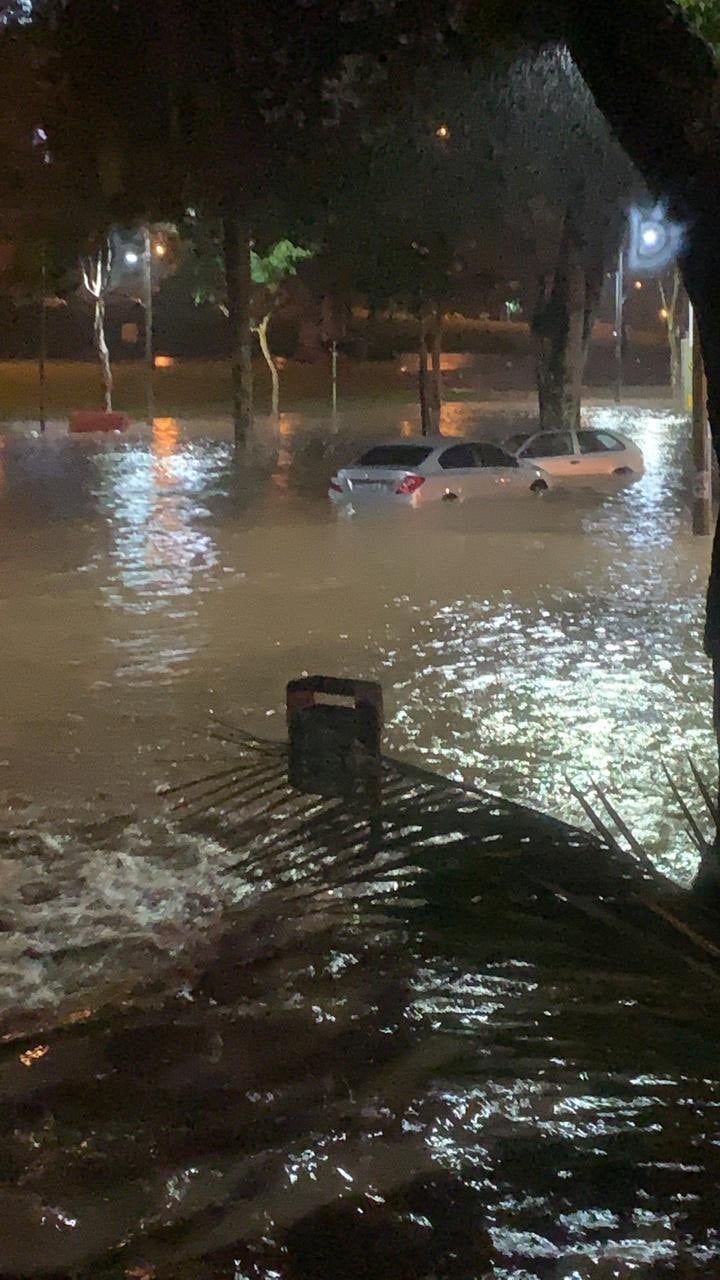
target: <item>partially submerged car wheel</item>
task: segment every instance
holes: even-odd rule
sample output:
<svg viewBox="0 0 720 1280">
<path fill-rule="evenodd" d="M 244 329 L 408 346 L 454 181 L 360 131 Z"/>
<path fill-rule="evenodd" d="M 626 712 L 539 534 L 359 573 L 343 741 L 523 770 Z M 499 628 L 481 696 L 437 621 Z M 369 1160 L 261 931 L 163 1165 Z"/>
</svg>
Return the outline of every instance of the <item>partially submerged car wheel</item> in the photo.
<svg viewBox="0 0 720 1280">
<path fill-rule="evenodd" d="M 616 468 L 613 473 L 615 475 L 622 476 L 626 476 L 633 475 L 634 471 L 632 467 L 626 465 Z"/>
<path fill-rule="evenodd" d="M 538 477 L 531 485 L 530 488 L 533 493 L 539 494 L 547 492 L 549 487 L 546 481 Z"/>
</svg>

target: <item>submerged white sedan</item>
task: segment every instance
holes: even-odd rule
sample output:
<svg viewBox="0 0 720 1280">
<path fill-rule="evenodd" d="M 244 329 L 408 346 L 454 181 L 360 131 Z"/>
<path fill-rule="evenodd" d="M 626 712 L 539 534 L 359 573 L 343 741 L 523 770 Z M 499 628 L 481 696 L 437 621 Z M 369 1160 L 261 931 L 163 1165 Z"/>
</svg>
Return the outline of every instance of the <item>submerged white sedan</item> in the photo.
<svg viewBox="0 0 720 1280">
<path fill-rule="evenodd" d="M 543 493 L 551 487 L 551 479 L 540 469 L 523 466 L 503 448 L 493 443 L 436 436 L 407 440 L 396 440 L 376 445 L 366 450 L 354 464 L 339 471 L 330 481 L 329 496 L 334 503 L 349 510 L 370 505 L 396 505 L 416 507 L 439 501 L 464 501 L 509 495 Z"/>
<path fill-rule="evenodd" d="M 574 431 L 546 431 L 517 433 L 504 440 L 504 448 L 514 456 L 522 466 L 542 467 L 543 471 L 555 476 L 616 475 L 620 476 L 641 475 L 645 469 L 642 451 L 628 438 L 613 430 L 582 428 Z"/>
</svg>

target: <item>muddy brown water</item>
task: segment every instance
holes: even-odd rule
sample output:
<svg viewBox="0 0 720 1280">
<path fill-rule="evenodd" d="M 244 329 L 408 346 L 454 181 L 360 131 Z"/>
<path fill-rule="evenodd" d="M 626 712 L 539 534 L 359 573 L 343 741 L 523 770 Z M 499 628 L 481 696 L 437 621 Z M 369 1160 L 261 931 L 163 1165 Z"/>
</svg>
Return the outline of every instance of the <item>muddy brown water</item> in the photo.
<svg viewBox="0 0 720 1280">
<path fill-rule="evenodd" d="M 559 929 L 511 883 L 473 915 L 463 896 L 440 909 L 401 885 L 404 908 L 308 918 L 273 954 L 271 921 L 260 929 L 268 954 L 251 977 L 221 950 L 229 919 L 241 938 L 252 906 L 234 854 L 220 840 L 179 830 L 155 788 L 207 770 L 206 723 L 214 713 L 261 735 L 281 737 L 285 679 L 314 669 L 381 679 L 387 695 L 389 749 L 408 758 L 578 821 L 564 777 L 604 779 L 664 870 L 686 883 L 695 860 L 657 775 L 660 754 L 681 771 L 686 751 L 710 761 L 706 668 L 698 644 L 708 548 L 687 533 L 685 424 L 661 410 L 595 415 L 633 433 L 646 451 L 647 474 L 635 485 L 573 489 L 542 500 L 375 520 L 340 520 L 326 506 L 324 483 L 358 440 L 409 427 L 371 416 L 344 420 L 338 438 L 317 423 L 283 417 L 278 448 L 266 435 L 253 468 L 238 478 L 222 428 L 165 420 L 121 443 L 35 438 L 19 427 L 1 436 L 3 722 L 0 729 L 5 828 L 0 857 L 0 985 L 6 1034 L 27 1032 L 6 1046 L 0 1068 L 2 1131 L 0 1266 L 5 1274 L 312 1276 L 321 1265 L 310 1241 L 348 1232 L 362 1255 L 361 1209 L 381 1213 L 371 1234 L 430 1274 L 506 1278 L 718 1274 L 715 1202 L 718 1088 L 714 989 L 656 971 L 564 918 Z M 449 406 L 446 430 L 474 430 L 472 406 Z M 349 1190 L 346 1225 L 322 1218 L 323 1204 Z M 147 1006 L 121 1009 L 136 984 L 156 984 Z M 113 994 L 118 1012 L 94 1015 Z M 216 986 L 197 976 L 215 966 Z M 70 1024 L 51 1032 L 58 1010 Z"/>
</svg>

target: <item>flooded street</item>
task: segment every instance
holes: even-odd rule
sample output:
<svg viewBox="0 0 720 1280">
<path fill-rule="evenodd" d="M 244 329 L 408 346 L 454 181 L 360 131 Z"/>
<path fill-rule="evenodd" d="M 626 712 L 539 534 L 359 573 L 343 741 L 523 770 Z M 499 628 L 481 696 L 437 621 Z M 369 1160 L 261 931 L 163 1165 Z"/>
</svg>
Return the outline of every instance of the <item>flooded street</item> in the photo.
<svg viewBox="0 0 720 1280">
<path fill-rule="evenodd" d="M 388 432 L 388 423 L 345 421 L 339 439 L 290 416 L 283 419 L 276 457 L 268 439 L 253 475 L 235 476 L 228 444 L 215 432 L 165 419 L 133 441 L 97 443 L 57 436 L 43 441 L 8 431 L 1 439 L 3 721 L 0 727 L 0 779 L 15 810 L 26 801 L 117 808 L 147 805 L 214 713 L 258 734 L 283 737 L 283 694 L 287 678 L 315 670 L 380 679 L 386 692 L 390 751 L 575 820 L 580 816 L 565 786 L 568 774 L 582 786 L 588 774 L 609 787 L 665 868 L 682 880 L 692 872 L 657 776 L 660 757 L 681 768 L 687 751 L 710 760 L 707 671 L 699 641 L 709 545 L 689 534 L 686 423 L 665 412 L 597 410 L 594 420 L 626 428 L 644 448 L 648 469 L 641 481 L 618 489 L 566 489 L 542 499 L 398 513 L 394 518 L 339 519 L 325 498 L 328 477 L 362 436 Z M 445 429 L 461 432 L 476 419 L 471 406 L 449 405 Z"/>
<path fill-rule="evenodd" d="M 560 936 L 542 927 L 543 907 L 520 879 L 506 898 L 426 883 L 402 914 L 303 927 L 288 955 L 270 961 L 251 991 L 229 963 L 174 984 L 170 1008 L 85 1030 L 98 1003 L 124 1003 L 137 980 L 164 982 L 181 954 L 199 952 L 227 914 L 251 899 L 234 851 L 213 835 L 179 829 L 157 790 L 207 772 L 207 726 L 214 716 L 261 737 L 284 738 L 284 683 L 303 672 L 363 676 L 384 684 L 389 754 L 580 823 L 567 782 L 602 781 L 664 872 L 687 884 L 696 861 L 661 772 L 661 761 L 687 778 L 687 753 L 712 766 L 708 672 L 699 641 L 710 544 L 689 533 L 688 424 L 666 411 L 594 409 L 589 417 L 633 436 L 647 458 L 642 480 L 486 504 L 350 519 L 337 516 L 325 498 L 328 479 L 364 439 L 409 429 L 406 421 L 344 420 L 339 435 L 287 415 L 277 442 L 264 438 L 251 469 L 238 476 L 223 429 L 164 420 L 124 441 L 40 439 L 10 427 L 0 439 L 3 695 L 0 776 L 6 807 L 0 864 L 0 986 L 6 1034 L 34 1030 L 0 1061 L 0 1120 L 7 1138 L 0 1177 L 0 1207 L 13 1228 L 13 1247 L 0 1239 L 0 1273 L 142 1278 L 305 1280 L 318 1274 L 293 1226 L 349 1182 L 405 1224 L 450 1240 L 432 1275 L 468 1280 L 604 1280 L 608 1277 L 720 1276 L 715 1200 L 720 1094 L 715 1038 L 717 990 L 705 976 L 673 971 L 671 980 L 609 953 L 605 940 L 569 916 Z M 448 1039 L 455 1060 L 425 1087 L 397 1084 L 419 1042 Z M 397 1200 L 399 1185 L 430 1174 L 464 1181 L 462 1225 L 451 1216 L 442 1190 Z M 472 406 L 447 406 L 446 431 L 478 431 Z M 238 1196 L 254 1249 L 231 1251 Z M 482 1260 L 487 1228 L 496 1254 L 491 1272 Z M 42 1031 L 60 1016 L 68 1026 L 57 1038 Z M 388 1091 L 387 1109 L 367 1101 Z"/>
</svg>

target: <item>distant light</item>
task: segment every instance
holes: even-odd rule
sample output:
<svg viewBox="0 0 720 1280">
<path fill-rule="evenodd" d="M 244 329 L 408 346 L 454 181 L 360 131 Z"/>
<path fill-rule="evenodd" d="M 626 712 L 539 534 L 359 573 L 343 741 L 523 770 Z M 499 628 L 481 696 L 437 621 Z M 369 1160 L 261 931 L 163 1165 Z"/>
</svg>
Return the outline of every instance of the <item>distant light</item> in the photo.
<svg viewBox="0 0 720 1280">
<path fill-rule="evenodd" d="M 125 252 L 124 258 L 125 262 L 128 266 L 134 266 L 138 264 L 139 260 L 139 254 L 133 250 L 129 250 Z"/>
<path fill-rule="evenodd" d="M 666 321 L 669 317 L 669 311 L 664 307 L 659 310 L 659 319 Z"/>
<path fill-rule="evenodd" d="M 634 284 L 634 288 L 637 290 L 642 290 L 643 286 L 642 282 L 638 280 Z"/>
<path fill-rule="evenodd" d="M 154 359 L 154 366 L 159 369 L 170 368 L 174 366 L 174 359 L 170 356 L 157 354 Z"/>
<path fill-rule="evenodd" d="M 657 226 L 651 225 L 647 225 L 642 228 L 641 235 L 643 243 L 649 248 L 656 248 L 661 239 L 661 231 Z"/>
<path fill-rule="evenodd" d="M 165 256 L 167 252 L 167 247 L 163 242 L 158 242 L 154 247 L 154 252 L 156 256 L 161 258 Z"/>
<path fill-rule="evenodd" d="M 445 123 L 441 123 L 436 130 L 436 136 L 439 140 L 444 141 L 448 140 L 450 136 L 450 131 L 449 126 Z"/>
</svg>

